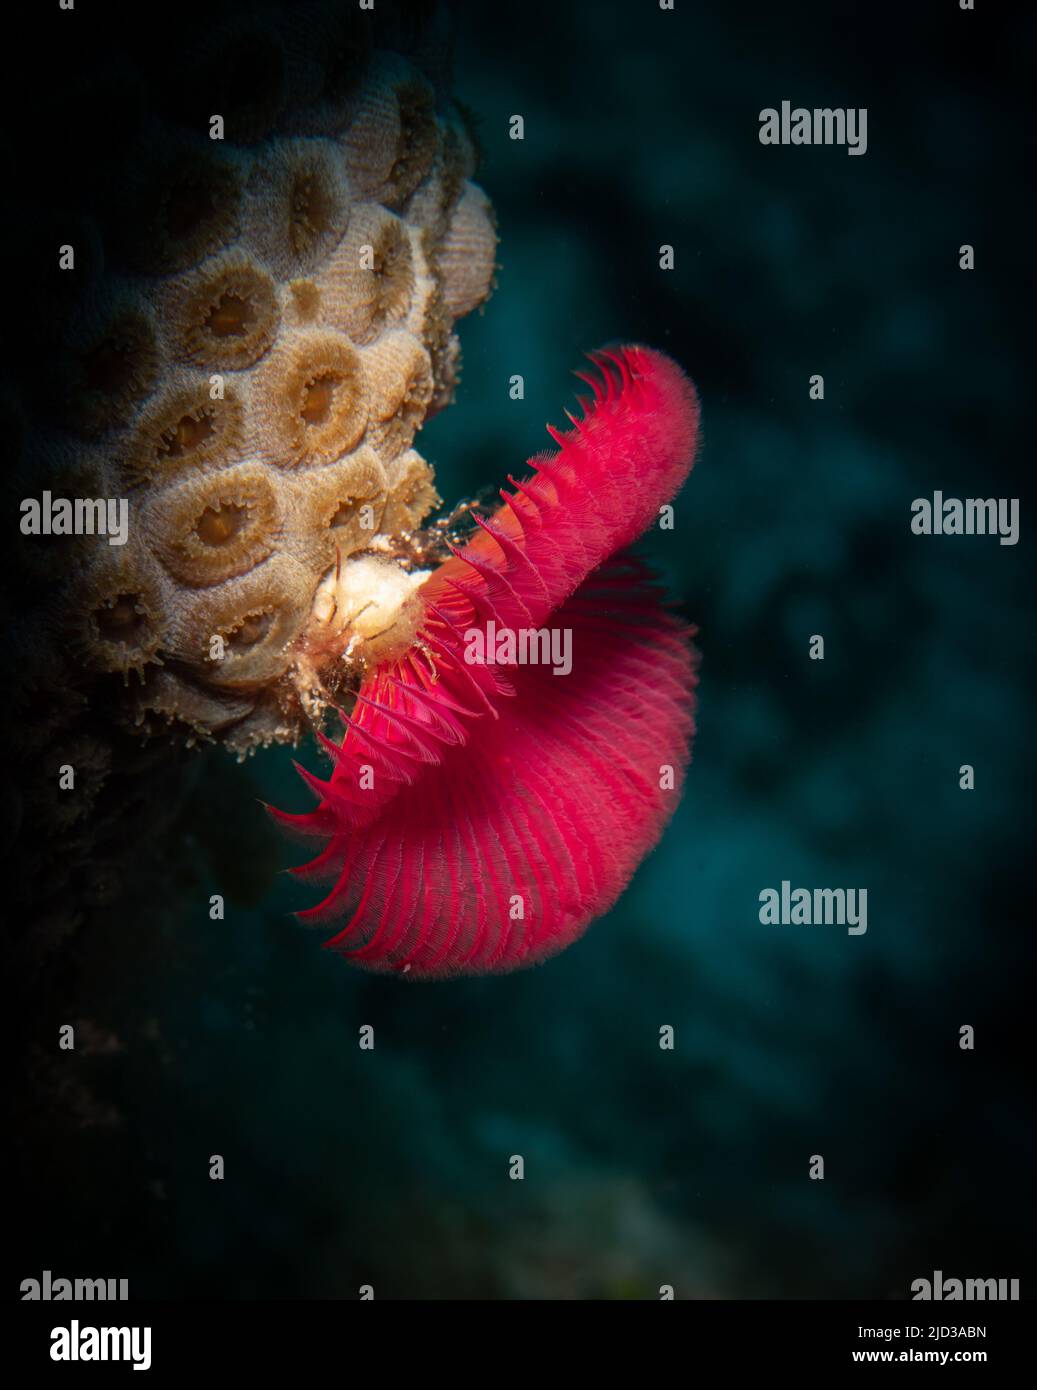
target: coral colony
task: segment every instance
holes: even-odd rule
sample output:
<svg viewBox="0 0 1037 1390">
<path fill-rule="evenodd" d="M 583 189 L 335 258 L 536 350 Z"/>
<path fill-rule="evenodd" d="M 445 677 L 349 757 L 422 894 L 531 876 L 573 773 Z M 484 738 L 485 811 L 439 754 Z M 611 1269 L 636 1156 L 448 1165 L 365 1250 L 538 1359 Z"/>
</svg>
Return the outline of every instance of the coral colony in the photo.
<svg viewBox="0 0 1037 1390">
<path fill-rule="evenodd" d="M 680 487 L 692 465 L 698 436 L 698 401 L 690 384 L 670 358 L 638 346 L 595 357 L 600 375 L 585 377 L 595 393 L 567 434 L 551 430 L 559 451 L 530 460 L 534 475 L 502 492 L 503 504 L 472 539 L 403 602 L 397 651 L 387 651 L 361 688 L 340 747 L 321 737 L 335 764 L 328 782 L 299 769 L 320 802 L 316 810 L 300 816 L 273 813 L 287 827 L 325 838 L 327 847 L 300 874 L 336 877 L 335 887 L 320 905 L 300 915 L 308 922 L 347 921 L 328 944 L 363 966 L 421 976 L 505 971 L 533 964 L 563 949 L 617 899 L 677 804 L 692 733 L 693 656 L 687 631 L 666 611 L 643 566 L 622 551 L 648 528 Z M 471 640 L 488 629 L 536 634 L 545 622 L 572 635 L 571 671 L 560 681 L 551 662 L 527 664 Z"/>
<path fill-rule="evenodd" d="M 35 473 L 22 505 L 22 535 L 107 534 L 110 544 L 70 546 L 65 554 L 77 572 L 61 622 L 86 668 L 123 682 L 124 719 L 139 732 L 222 742 L 238 753 L 297 739 L 326 695 L 319 667 L 331 614 L 318 586 L 333 564 L 350 594 L 353 556 L 403 551 L 410 533 L 438 502 L 430 467 L 411 445 L 426 415 L 450 402 L 458 376 L 459 346 L 453 323 L 487 298 L 494 273 L 496 238 L 489 200 L 472 180 L 477 155 L 465 118 L 408 60 L 385 51 L 364 52 L 349 32 L 336 48 L 334 7 L 326 7 L 327 34 L 312 36 L 330 71 L 322 92 L 300 94 L 260 127 L 226 116 L 226 130 L 149 129 L 129 183 L 132 211 L 119 218 L 103 256 L 112 267 L 65 327 L 60 359 L 68 387 L 59 429 L 37 431 Z M 291 67 L 292 42 L 273 30 L 256 30 L 274 62 Z M 62 249 L 70 279 L 89 273 L 86 236 Z M 128 538 L 108 505 L 81 501 L 118 498 L 130 515 Z M 88 526 L 75 526 L 75 498 L 85 507 Z"/>
</svg>

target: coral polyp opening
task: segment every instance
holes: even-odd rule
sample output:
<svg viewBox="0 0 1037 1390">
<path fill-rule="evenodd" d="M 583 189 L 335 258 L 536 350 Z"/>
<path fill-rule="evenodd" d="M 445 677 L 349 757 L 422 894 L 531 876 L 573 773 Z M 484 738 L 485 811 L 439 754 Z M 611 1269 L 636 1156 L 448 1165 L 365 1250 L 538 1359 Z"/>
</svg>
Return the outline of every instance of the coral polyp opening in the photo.
<svg viewBox="0 0 1037 1390">
<path fill-rule="evenodd" d="M 371 499 L 365 498 L 347 498 L 341 502 L 328 522 L 329 527 L 334 528 L 347 525 L 353 520 L 360 506 Z"/>
<path fill-rule="evenodd" d="M 371 296 L 372 314 L 371 325 L 377 332 L 387 323 L 397 321 L 407 315 L 413 283 L 413 270 L 410 244 L 404 229 L 396 222 L 388 224 L 373 247 L 373 258 Z"/>
<path fill-rule="evenodd" d="M 312 576 L 300 563 L 282 552 L 271 556 L 249 572 L 218 587 L 197 592 L 176 637 L 175 654 L 190 662 L 204 661 L 207 683 L 220 689 L 241 691 L 270 685 L 284 674 L 289 662 L 288 647 L 301 627 L 312 593 Z M 212 654 L 213 636 L 222 638 L 223 655 L 215 660 Z M 276 703 L 275 691 L 269 693 Z"/>
<path fill-rule="evenodd" d="M 205 587 L 235 577 L 260 564 L 273 550 L 278 534 L 277 505 L 273 488 L 260 468 L 245 466 L 198 481 L 191 479 L 159 498 L 150 511 L 147 524 L 166 566 L 179 580 L 193 587 Z"/>
<path fill-rule="evenodd" d="M 149 575 L 142 570 L 137 558 L 121 557 L 104 565 L 100 574 L 85 577 L 79 593 L 71 633 L 72 643 L 87 665 L 96 670 L 119 673 L 126 677 L 131 672 L 141 673 L 148 664 L 157 660 L 159 649 L 163 644 L 163 629 L 160 619 L 161 597 Z"/>
<path fill-rule="evenodd" d="M 255 308 L 248 300 L 230 292 L 220 295 L 219 303 L 211 307 L 205 321 L 205 329 L 215 338 L 238 337 L 244 336 L 255 320 Z"/>
<path fill-rule="evenodd" d="M 304 403 L 299 413 L 308 425 L 318 425 L 327 422 L 336 391 L 342 384 L 342 380 L 329 374 L 313 379 L 304 389 Z"/>
<path fill-rule="evenodd" d="M 245 651 L 263 640 L 269 635 L 275 618 L 271 609 L 247 615 L 238 627 L 226 634 L 225 641 L 228 648 L 232 651 Z"/>
<path fill-rule="evenodd" d="M 242 253 L 228 253 L 207 264 L 184 285 L 175 289 L 170 298 L 168 313 L 177 355 L 205 366 L 239 368 L 250 366 L 269 348 L 277 332 L 279 315 L 275 286 L 269 273 Z"/>
<path fill-rule="evenodd" d="M 248 507 L 228 503 L 215 508 L 209 506 L 204 510 L 195 528 L 200 539 L 207 545 L 215 547 L 225 545 L 237 536 L 248 519 Z"/>
<path fill-rule="evenodd" d="M 416 276 L 415 258 L 407 229 L 398 218 L 383 209 L 364 206 L 354 211 L 348 235 L 342 241 L 319 278 L 324 313 L 328 321 L 347 332 L 354 342 L 366 346 L 386 328 L 407 318 L 415 294 Z"/>
<path fill-rule="evenodd" d="M 93 617 L 100 637 L 106 641 L 116 643 L 135 644 L 148 632 L 148 623 L 142 608 L 142 600 L 139 594 L 121 594 L 95 609 Z"/>
<path fill-rule="evenodd" d="M 169 458 L 178 458 L 196 449 L 206 440 L 214 436 L 215 432 L 211 417 L 204 415 L 197 417 L 185 414 L 177 423 L 173 430 L 163 432 L 159 454 Z"/>
<path fill-rule="evenodd" d="M 290 283 L 290 289 L 296 313 L 301 322 L 311 322 L 316 318 L 320 308 L 320 292 L 315 284 L 311 280 L 299 279 Z"/>
<path fill-rule="evenodd" d="M 356 550 L 368 548 L 381 528 L 381 521 L 388 484 L 382 464 L 373 449 L 365 445 L 354 453 L 323 467 L 318 473 L 297 479 L 294 495 L 294 503 L 299 526 L 308 538 L 313 562 L 323 568 L 349 556 Z"/>
<path fill-rule="evenodd" d="M 335 219 L 335 201 L 315 171 L 298 174 L 291 188 L 289 236 L 293 250 L 301 256 L 309 252 L 332 227 Z"/>
</svg>

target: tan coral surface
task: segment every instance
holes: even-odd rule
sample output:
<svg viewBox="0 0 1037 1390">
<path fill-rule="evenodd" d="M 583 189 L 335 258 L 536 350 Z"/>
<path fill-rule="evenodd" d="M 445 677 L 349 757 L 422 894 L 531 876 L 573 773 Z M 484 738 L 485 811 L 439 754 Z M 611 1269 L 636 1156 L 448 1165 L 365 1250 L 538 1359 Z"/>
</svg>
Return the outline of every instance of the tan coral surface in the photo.
<svg viewBox="0 0 1037 1390">
<path fill-rule="evenodd" d="M 331 631 L 313 608 L 323 579 L 419 525 L 438 501 L 430 468 L 412 446 L 426 415 L 452 398 L 459 350 L 452 323 L 485 300 L 493 275 L 496 240 L 490 203 L 472 180 L 476 156 L 464 119 L 408 61 L 386 53 L 344 55 L 329 44 L 323 83 L 310 62 L 293 77 L 291 43 L 259 33 L 288 59 L 286 74 L 310 104 L 287 89 L 283 111 L 228 112 L 224 140 L 210 140 L 207 126 L 144 130 L 138 184 L 125 192 L 148 216 L 116 213 L 107 272 L 66 332 L 64 370 L 68 387 L 39 470 L 56 497 L 81 495 L 82 479 L 94 479 L 97 495 L 129 499 L 129 542 L 112 548 L 99 538 L 65 551 L 75 568 L 57 623 L 85 668 L 123 680 L 125 715 L 131 727 L 222 740 L 239 752 L 298 736 L 318 685 L 334 693 L 334 665 L 351 632 L 306 652 L 305 633 Z"/>
</svg>

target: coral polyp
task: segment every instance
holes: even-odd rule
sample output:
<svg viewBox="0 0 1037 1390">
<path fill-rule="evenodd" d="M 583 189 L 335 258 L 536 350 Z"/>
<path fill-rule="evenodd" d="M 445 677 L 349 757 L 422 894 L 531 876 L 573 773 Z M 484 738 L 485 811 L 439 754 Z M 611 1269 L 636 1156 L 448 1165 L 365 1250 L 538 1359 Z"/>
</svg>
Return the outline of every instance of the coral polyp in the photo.
<svg viewBox="0 0 1037 1390">
<path fill-rule="evenodd" d="M 384 334 L 364 355 L 365 369 L 372 383 L 369 425 L 370 441 L 385 458 L 393 459 L 408 449 L 428 410 L 434 389 L 431 360 L 428 353 L 412 335 L 401 331 Z"/>
<path fill-rule="evenodd" d="M 119 674 L 124 679 L 132 672 L 140 675 L 147 666 L 160 660 L 160 653 L 168 635 L 163 617 L 161 588 L 149 566 L 138 558 L 120 555 L 93 569 L 77 587 L 75 616 L 69 622 L 72 645 L 89 669 Z"/>
<path fill-rule="evenodd" d="M 147 408 L 124 448 L 120 462 L 123 479 L 128 486 L 158 484 L 194 471 L 220 467 L 233 459 L 242 446 L 244 435 L 244 403 L 236 386 L 225 387 L 223 395 L 214 399 L 207 382 L 194 381 L 189 384 L 171 386 Z"/>
<path fill-rule="evenodd" d="M 321 469 L 316 477 L 308 474 L 297 478 L 293 496 L 301 530 L 307 538 L 307 553 L 325 569 L 333 565 L 337 553 L 348 555 L 364 549 L 381 530 L 388 486 L 385 469 L 377 453 L 366 445 Z"/>
<path fill-rule="evenodd" d="M 267 351 L 277 334 L 279 310 L 275 284 L 268 270 L 241 249 L 220 254 L 203 264 L 196 272 L 171 286 L 164 306 L 173 358 L 211 368 L 240 369 L 249 366 Z"/>
<path fill-rule="evenodd" d="M 423 78 L 396 59 L 386 56 L 360 104 L 357 114 L 346 136 L 347 162 L 351 178 L 365 195 L 393 208 L 399 208 L 418 187 L 431 170 L 440 142 L 433 89 Z"/>
<path fill-rule="evenodd" d="M 251 464 L 236 468 L 191 478 L 159 495 L 148 511 L 146 525 L 156 550 L 170 572 L 183 583 L 192 587 L 208 587 L 254 569 L 274 549 L 279 527 L 277 496 L 264 469 Z"/>
<path fill-rule="evenodd" d="M 275 141 L 263 161 L 257 165 L 249 184 L 244 241 L 251 251 L 272 268 L 279 277 L 289 278 L 303 274 L 327 258 L 342 239 L 350 218 L 351 195 L 338 147 L 332 141 L 306 140 Z"/>
<path fill-rule="evenodd" d="M 206 673 L 208 684 L 220 689 L 252 688 L 272 684 L 287 666 L 286 650 L 314 601 L 306 583 L 307 571 L 289 555 L 280 553 L 226 583 L 199 590 L 193 603 L 182 607 L 176 629 L 169 637 L 169 649 L 174 658 Z"/>
<path fill-rule="evenodd" d="M 265 450 L 272 461 L 289 468 L 304 464 L 330 463 L 356 446 L 365 432 L 367 407 L 363 365 L 356 349 L 345 335 L 330 331 L 314 331 L 297 335 L 282 351 L 273 352 L 257 378 L 257 413 Z"/>
<path fill-rule="evenodd" d="M 444 306 L 450 317 L 463 317 L 482 302 L 493 275 L 495 258 L 493 244 L 486 236 L 486 226 L 492 226 L 491 204 L 485 194 L 475 186 L 469 186 L 457 203 L 438 251 L 438 262 L 444 277 Z"/>
<path fill-rule="evenodd" d="M 395 608 L 399 632 L 362 683 L 339 745 L 321 737 L 334 766 L 327 781 L 300 769 L 319 806 L 303 816 L 273 812 L 285 827 L 326 841 L 322 853 L 299 873 L 306 879 L 332 878 L 331 894 L 300 918 L 340 926 L 328 944 L 359 965 L 421 977 L 502 972 L 537 963 L 564 948 L 616 900 L 676 807 L 690 746 L 695 663 L 688 630 L 667 611 L 643 564 L 623 553 L 680 487 L 693 463 L 698 437 L 698 403 L 693 387 L 670 359 L 642 347 L 597 356 L 599 375 L 587 377 L 595 396 L 569 432 L 551 431 L 559 452 L 530 459 L 533 475 L 501 493 L 503 503 L 474 536 Z"/>
<path fill-rule="evenodd" d="M 408 450 L 397 461 L 390 472 L 390 485 L 383 515 L 383 529 L 388 533 L 394 535 L 416 529 L 424 517 L 441 502 L 434 485 L 431 469 L 416 450 Z"/>
<path fill-rule="evenodd" d="M 349 232 L 317 281 L 329 316 L 344 327 L 354 341 L 361 344 L 371 342 L 383 329 L 400 323 L 408 315 L 416 283 L 414 256 L 406 226 L 392 214 L 379 207 L 368 205 L 353 218 Z"/>
</svg>

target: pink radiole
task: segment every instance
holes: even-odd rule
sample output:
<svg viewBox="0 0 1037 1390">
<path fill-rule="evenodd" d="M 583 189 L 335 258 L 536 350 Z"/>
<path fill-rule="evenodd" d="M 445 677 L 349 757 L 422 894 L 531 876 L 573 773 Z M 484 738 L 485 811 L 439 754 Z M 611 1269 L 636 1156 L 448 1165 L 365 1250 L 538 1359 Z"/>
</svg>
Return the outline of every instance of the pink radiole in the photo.
<svg viewBox="0 0 1037 1390">
<path fill-rule="evenodd" d="M 537 963 L 565 948 L 616 901 L 644 856 L 655 846 L 679 798 L 692 739 L 696 659 L 689 629 L 669 613 L 643 562 L 621 552 L 654 523 L 690 472 L 698 442 L 699 410 L 695 389 L 674 362 L 659 352 L 634 346 L 591 356 L 599 374 L 578 373 L 594 392 L 570 432 L 549 431 L 559 450 L 530 459 L 533 476 L 501 492 L 502 504 L 467 544 L 432 574 L 419 591 L 425 608 L 416 638 L 403 655 L 381 666 L 364 681 L 340 744 L 320 738 L 335 764 L 327 782 L 298 769 L 320 803 L 307 815 L 274 814 L 286 828 L 327 839 L 322 854 L 295 873 L 305 879 L 335 879 L 331 893 L 317 906 L 298 915 L 303 922 L 344 924 L 327 945 L 364 967 L 422 978 L 502 972 Z M 471 662 L 474 632 L 571 631 L 571 671 L 558 675 L 549 664 L 503 665 L 498 661 Z"/>
</svg>

